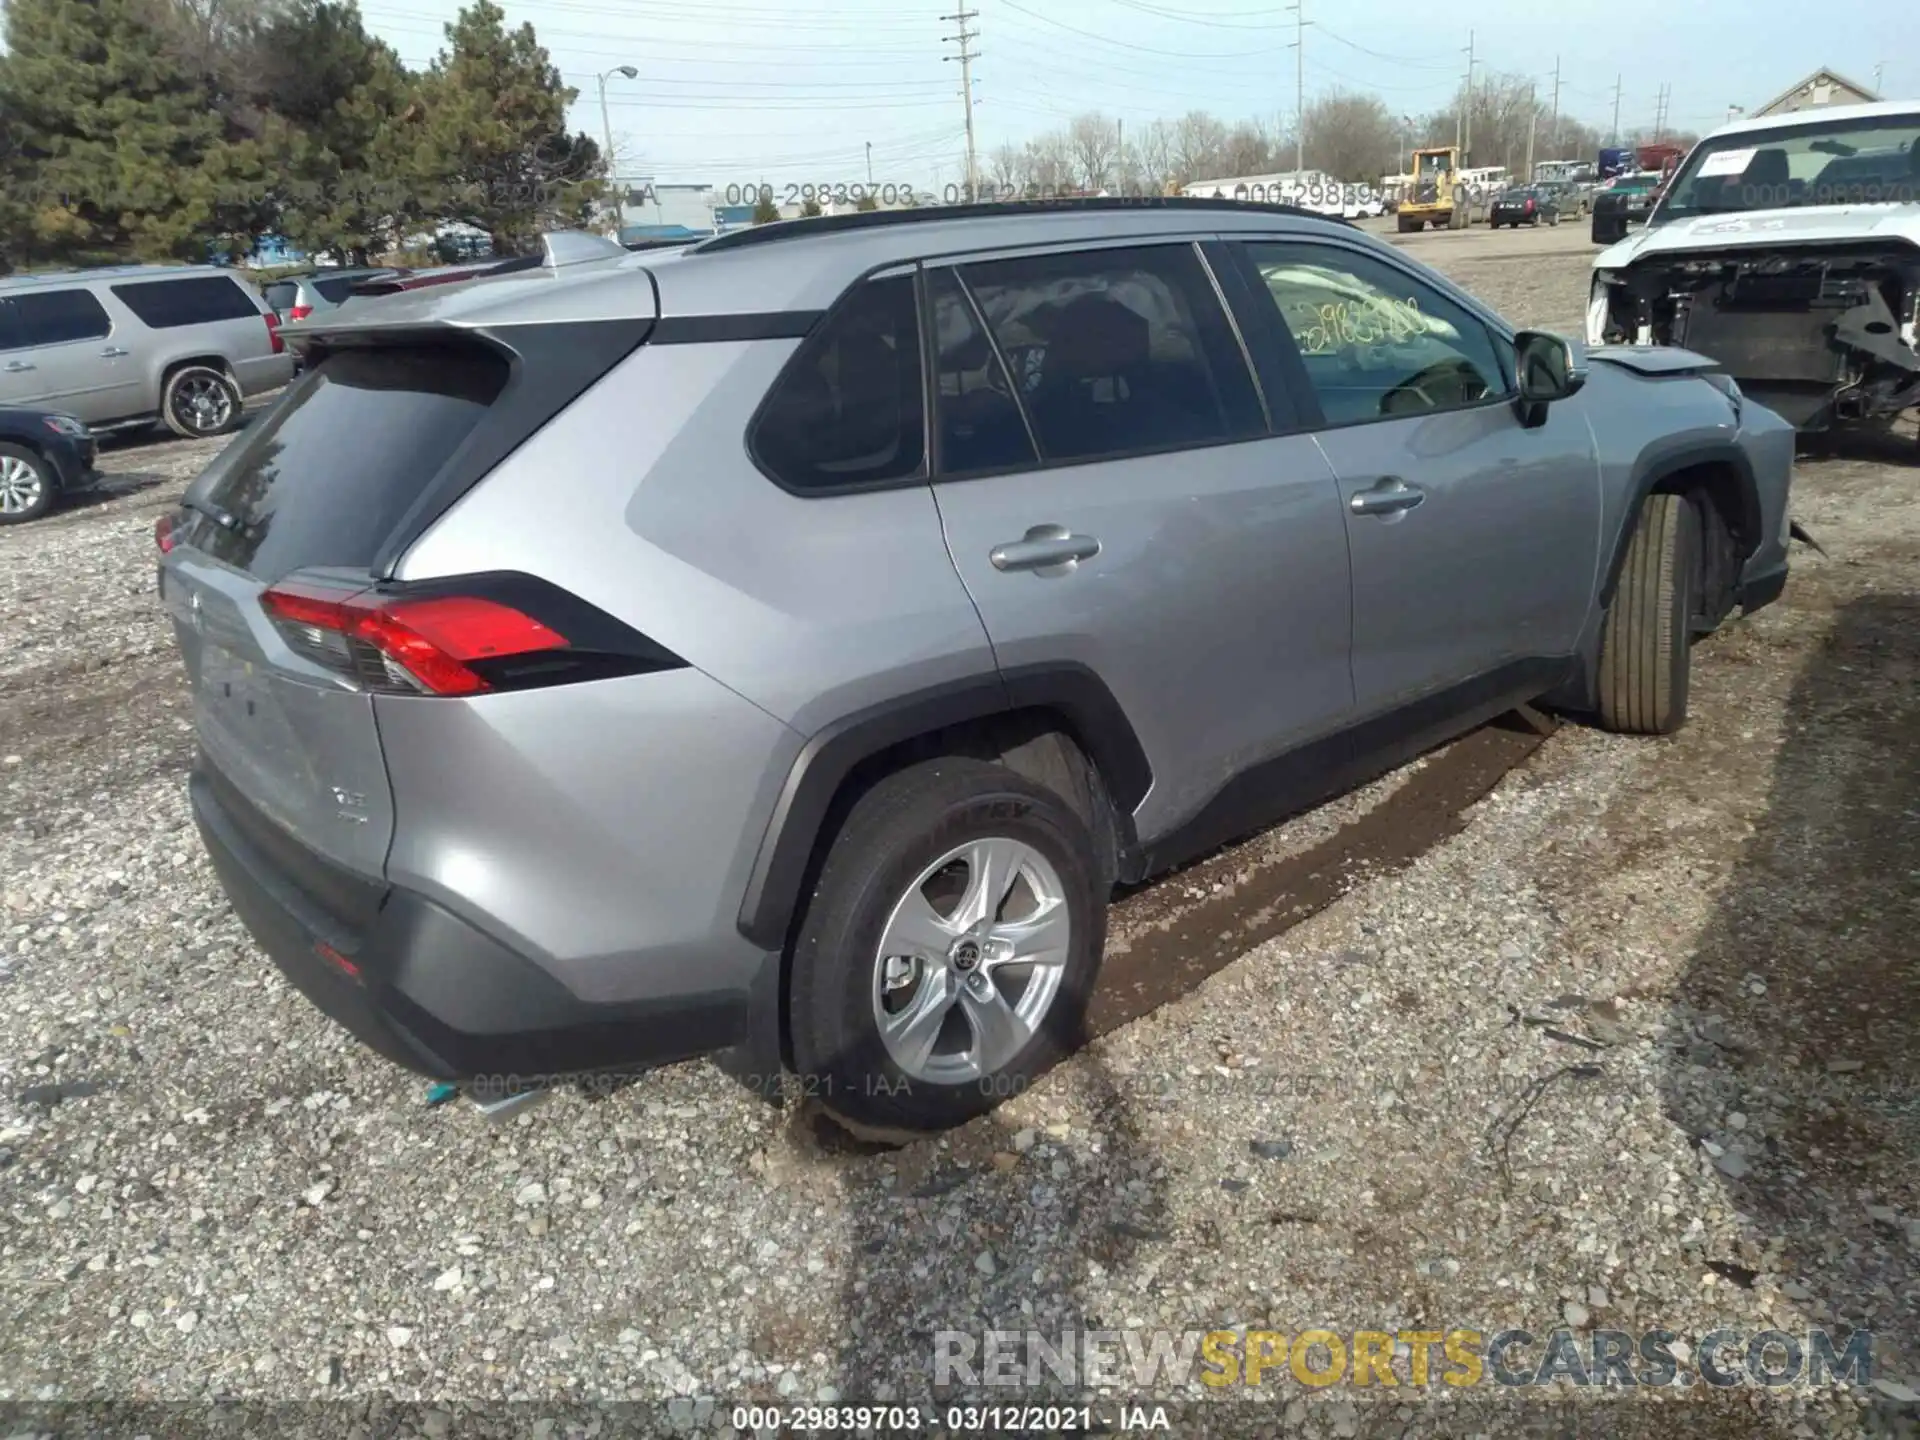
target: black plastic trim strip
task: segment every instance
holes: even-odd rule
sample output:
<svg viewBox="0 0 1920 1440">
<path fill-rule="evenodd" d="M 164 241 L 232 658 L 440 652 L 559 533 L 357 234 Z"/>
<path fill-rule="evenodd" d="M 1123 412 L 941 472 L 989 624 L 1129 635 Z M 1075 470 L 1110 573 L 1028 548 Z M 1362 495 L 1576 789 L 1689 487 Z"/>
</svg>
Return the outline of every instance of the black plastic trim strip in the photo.
<svg viewBox="0 0 1920 1440">
<path fill-rule="evenodd" d="M 1758 488 L 1749 456 L 1732 440 L 1700 440 L 1648 451 L 1637 463 L 1630 489 L 1630 500 L 1612 542 L 1598 603 L 1602 611 L 1610 605 L 1644 502 L 1663 481 L 1684 470 L 1710 464 L 1729 465 L 1739 478 L 1742 525 L 1749 538 L 1748 548 L 1736 558 L 1743 563 L 1751 554 L 1762 524 Z"/>
<path fill-rule="evenodd" d="M 679 316 L 664 317 L 657 321 L 648 342 L 655 345 L 738 342 L 805 338 L 819 322 L 826 311 L 801 311 Z"/>
</svg>

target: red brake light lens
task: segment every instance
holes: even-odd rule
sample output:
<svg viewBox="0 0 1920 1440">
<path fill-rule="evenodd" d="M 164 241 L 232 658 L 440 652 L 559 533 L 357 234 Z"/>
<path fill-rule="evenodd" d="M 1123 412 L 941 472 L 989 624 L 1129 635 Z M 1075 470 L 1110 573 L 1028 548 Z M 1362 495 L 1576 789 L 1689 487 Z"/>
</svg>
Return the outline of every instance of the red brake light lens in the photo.
<svg viewBox="0 0 1920 1440">
<path fill-rule="evenodd" d="M 173 531 L 175 527 L 174 517 L 170 514 L 161 516 L 155 523 L 154 535 L 157 546 L 163 554 L 170 553 L 174 546 Z"/>
<path fill-rule="evenodd" d="M 569 649 L 568 639 L 547 625 L 499 601 L 469 595 L 389 596 L 369 590 L 346 594 L 285 585 L 265 591 L 260 600 L 293 647 L 309 659 L 352 674 L 370 688 L 448 696 L 474 695 L 494 689 L 493 684 L 473 667 L 474 663 Z"/>
<path fill-rule="evenodd" d="M 278 315 L 270 310 L 263 315 L 270 338 L 272 352 L 276 354 L 283 353 L 285 348 L 283 340 L 279 332 L 280 322 Z"/>
<path fill-rule="evenodd" d="M 303 320 L 313 313 L 313 307 L 306 305 L 296 305 L 289 310 L 289 318 L 293 321 Z"/>
</svg>

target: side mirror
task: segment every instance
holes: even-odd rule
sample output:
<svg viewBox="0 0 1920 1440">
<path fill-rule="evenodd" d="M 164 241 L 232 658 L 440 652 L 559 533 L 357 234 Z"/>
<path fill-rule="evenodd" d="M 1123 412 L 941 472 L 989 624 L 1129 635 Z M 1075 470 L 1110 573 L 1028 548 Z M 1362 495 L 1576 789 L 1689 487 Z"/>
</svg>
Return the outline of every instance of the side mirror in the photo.
<svg viewBox="0 0 1920 1440">
<path fill-rule="evenodd" d="M 1514 337 L 1519 402 L 1525 423 L 1537 425 L 1543 417 L 1544 406 L 1575 395 L 1585 384 L 1587 372 L 1582 358 L 1577 356 L 1572 342 L 1559 335 L 1540 331 L 1521 331 Z"/>
</svg>

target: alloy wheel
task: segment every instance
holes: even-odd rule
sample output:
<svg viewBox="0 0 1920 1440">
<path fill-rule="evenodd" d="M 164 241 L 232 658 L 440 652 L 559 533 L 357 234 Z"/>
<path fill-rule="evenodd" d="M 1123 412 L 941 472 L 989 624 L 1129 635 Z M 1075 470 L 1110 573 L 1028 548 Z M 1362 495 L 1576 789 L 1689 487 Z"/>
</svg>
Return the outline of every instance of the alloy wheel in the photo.
<svg viewBox="0 0 1920 1440">
<path fill-rule="evenodd" d="M 183 426 L 203 434 L 214 433 L 226 425 L 233 415 L 233 400 L 230 390 L 220 378 L 210 374 L 196 374 L 186 378 L 175 389 L 173 401 L 174 414 Z"/>
<path fill-rule="evenodd" d="M 874 961 L 872 991 L 873 1017 L 889 1057 L 908 1078 L 946 1085 L 975 1083 L 1010 1064 L 1037 1032 L 1058 995 L 1070 951 L 1073 925 L 1062 882 L 1053 864 L 1031 846 L 1011 838 L 989 837 L 960 844 L 925 869 L 892 909 Z"/>
<path fill-rule="evenodd" d="M 20 457 L 7 455 L 0 457 L 0 513 L 23 515 L 29 513 L 42 502 L 46 482 L 35 467 Z"/>
</svg>

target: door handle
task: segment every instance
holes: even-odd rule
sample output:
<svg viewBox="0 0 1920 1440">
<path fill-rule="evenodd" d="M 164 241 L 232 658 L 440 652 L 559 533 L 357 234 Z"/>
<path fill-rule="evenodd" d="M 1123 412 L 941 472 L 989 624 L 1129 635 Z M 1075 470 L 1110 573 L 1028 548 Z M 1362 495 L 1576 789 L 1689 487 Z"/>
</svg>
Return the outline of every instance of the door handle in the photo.
<svg viewBox="0 0 1920 1440">
<path fill-rule="evenodd" d="M 1040 525 L 1029 528 L 1023 540 L 999 544 L 990 553 L 991 564 L 1003 571 L 1038 570 L 1056 566 L 1069 566 L 1098 554 L 1101 548 L 1098 540 L 1089 536 L 1077 535 L 1058 525 Z"/>
<path fill-rule="evenodd" d="M 37 368 L 33 363 L 19 361 L 7 362 L 4 369 L 8 373 L 17 373 L 31 371 Z"/>
<path fill-rule="evenodd" d="M 109 347 L 104 349 L 100 352 L 101 356 L 107 358 L 123 357 L 130 353 L 126 349 L 118 347 Z"/>
<path fill-rule="evenodd" d="M 1380 516 L 1411 510 L 1424 501 L 1425 491 L 1397 477 L 1385 477 L 1369 489 L 1354 494 L 1348 505 L 1353 514 L 1364 516 Z"/>
</svg>

